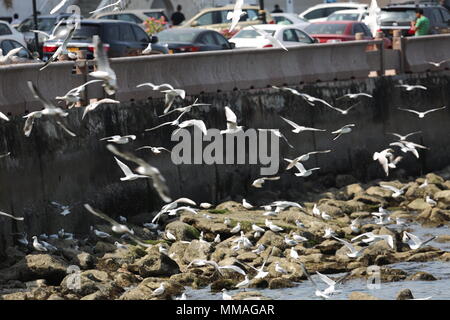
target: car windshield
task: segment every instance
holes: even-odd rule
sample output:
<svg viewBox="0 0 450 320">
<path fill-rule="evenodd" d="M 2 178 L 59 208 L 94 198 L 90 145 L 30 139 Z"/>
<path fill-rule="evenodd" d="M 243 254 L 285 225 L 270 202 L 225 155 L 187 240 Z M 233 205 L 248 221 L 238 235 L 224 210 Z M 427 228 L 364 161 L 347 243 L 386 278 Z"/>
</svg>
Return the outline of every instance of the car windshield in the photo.
<svg viewBox="0 0 450 320">
<path fill-rule="evenodd" d="M 99 35 L 100 30 L 98 25 L 81 25 L 81 27 L 76 30 L 72 38 L 74 40 L 90 40 L 92 39 L 94 35 Z M 58 37 L 64 37 L 67 31 L 67 26 L 68 25 L 64 24 L 59 27 L 58 28 L 55 33 Z"/>
<path fill-rule="evenodd" d="M 327 18 L 327 20 L 334 21 L 357 21 L 359 17 L 359 14 L 357 13 L 334 13 Z"/>
<path fill-rule="evenodd" d="M 312 24 L 306 27 L 305 30 L 308 34 L 344 34 L 345 30 L 347 26 L 346 24 L 340 24 L 334 23 L 336 24 L 329 23 L 331 24 Z"/>
<path fill-rule="evenodd" d="M 381 10 L 379 20 L 385 22 L 389 21 L 396 22 L 414 21 L 416 17 L 415 14 L 415 10 L 392 10 L 386 11 L 388 10 Z"/>
<path fill-rule="evenodd" d="M 245 38 L 250 39 L 260 37 L 262 36 L 256 31 L 254 30 L 242 30 L 233 37 L 235 38 Z M 264 31 L 272 36 L 276 33 L 275 32 L 274 30 L 262 30 Z"/>
<path fill-rule="evenodd" d="M 170 30 L 166 30 L 168 31 L 163 31 L 157 34 L 158 38 L 160 42 L 183 42 L 192 43 L 199 33 L 195 31 L 182 31 L 176 30 L 175 32 Z"/>
<path fill-rule="evenodd" d="M 53 28 L 54 27 L 56 22 L 56 18 L 38 18 L 38 30 L 46 32 L 50 32 Z M 29 18 L 22 22 L 18 28 L 19 33 L 20 32 L 30 32 L 30 31 L 35 29 L 34 23 L 33 19 Z"/>
</svg>

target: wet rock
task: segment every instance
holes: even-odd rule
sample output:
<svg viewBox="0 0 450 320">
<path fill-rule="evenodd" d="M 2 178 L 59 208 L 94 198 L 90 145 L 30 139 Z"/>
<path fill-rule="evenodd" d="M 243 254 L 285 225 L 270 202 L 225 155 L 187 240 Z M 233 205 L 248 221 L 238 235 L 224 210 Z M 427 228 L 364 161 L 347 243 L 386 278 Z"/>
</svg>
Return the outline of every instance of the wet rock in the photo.
<svg viewBox="0 0 450 320">
<path fill-rule="evenodd" d="M 437 237 L 434 241 L 440 243 L 446 243 L 450 242 L 450 235 L 441 235 Z"/>
<path fill-rule="evenodd" d="M 137 260 L 132 264 L 128 266 L 128 270 L 141 276 L 145 278 L 147 277 L 168 276 L 179 273 L 180 271 L 178 264 L 173 260 L 166 255 L 159 252 L 159 250 L 156 246 L 147 250 L 147 255 Z"/>
<path fill-rule="evenodd" d="M 137 287 L 130 290 L 126 292 L 119 297 L 119 300 L 153 300 L 157 299 L 162 300 L 169 300 L 173 297 L 181 295 L 184 290 L 183 286 L 174 282 L 170 280 L 165 280 L 157 278 L 148 278 L 143 280 Z M 164 283 L 165 289 L 163 294 L 159 296 L 154 296 L 152 292 L 159 287 L 161 283 Z"/>
<path fill-rule="evenodd" d="M 113 280 L 115 284 L 116 285 L 121 288 L 125 288 L 130 287 L 135 284 L 139 282 L 139 279 L 135 275 L 130 273 L 119 272 L 113 276 Z"/>
<path fill-rule="evenodd" d="M 437 208 L 433 208 L 429 207 L 427 209 L 423 210 L 423 212 L 418 216 L 417 216 L 416 220 L 426 226 L 432 227 L 436 227 L 450 222 L 450 211 Z"/>
<path fill-rule="evenodd" d="M 252 288 L 265 289 L 269 287 L 269 283 L 267 278 L 263 279 L 252 279 L 252 281 L 250 283 L 249 287 Z"/>
<path fill-rule="evenodd" d="M 117 249 L 115 245 L 113 244 L 101 241 L 100 241 L 98 242 L 97 242 L 94 248 L 94 252 L 101 255 L 107 253 L 113 252 Z"/>
<path fill-rule="evenodd" d="M 233 290 L 238 282 L 234 280 L 228 279 L 221 279 L 214 281 L 211 285 L 211 291 L 216 292 L 223 290 L 221 289 Z"/>
<path fill-rule="evenodd" d="M 260 292 L 256 291 L 244 291 L 238 293 L 232 297 L 234 301 L 235 300 L 270 300 L 270 298 L 268 298 L 262 295 Z"/>
<path fill-rule="evenodd" d="M 345 194 L 349 197 L 353 197 L 358 194 L 364 192 L 364 190 L 359 183 L 355 183 L 353 184 L 347 185 L 344 189 Z"/>
<path fill-rule="evenodd" d="M 105 293 L 101 291 L 98 291 L 91 294 L 85 296 L 80 299 L 81 300 L 107 300 L 108 298 L 108 297 Z"/>
<path fill-rule="evenodd" d="M 0 296 L 0 300 L 30 300 L 29 294 L 26 292 L 18 292 L 14 293 L 7 294 Z"/>
<path fill-rule="evenodd" d="M 183 259 L 185 263 L 189 263 L 195 259 L 197 259 L 208 260 L 209 258 L 210 253 L 212 252 L 212 248 L 211 243 L 204 242 L 197 240 L 193 240 L 188 246 L 183 256 Z"/>
<path fill-rule="evenodd" d="M 61 295 L 57 294 L 52 294 L 46 299 L 49 300 L 65 300 Z"/>
<path fill-rule="evenodd" d="M 279 277 L 277 278 L 270 279 L 268 285 L 269 289 L 273 289 L 290 288 L 294 287 L 295 285 L 291 280 L 284 278 Z"/>
<path fill-rule="evenodd" d="M 382 197 L 375 195 L 370 195 L 366 193 L 362 193 L 364 194 L 359 194 L 355 196 L 353 200 L 363 203 L 367 205 L 376 206 L 385 206 L 387 205 L 387 201 Z"/>
<path fill-rule="evenodd" d="M 440 257 L 443 253 L 442 251 L 430 251 L 428 252 L 423 252 L 414 254 L 409 257 L 404 261 L 408 262 L 423 262 L 432 261 Z"/>
<path fill-rule="evenodd" d="M 402 289 L 397 295 L 396 300 L 409 300 L 414 299 L 414 297 L 410 289 Z"/>
<path fill-rule="evenodd" d="M 0 271 L 0 280 L 17 280 L 26 281 L 38 279 L 43 279 L 47 280 L 49 284 L 59 284 L 66 275 L 66 272 L 69 265 L 66 261 L 58 257 L 46 254 L 31 254 L 33 255 L 28 255 L 14 265 L 6 269 Z"/>
<path fill-rule="evenodd" d="M 178 283 L 185 286 L 190 286 L 194 282 L 197 277 L 198 276 L 194 273 L 189 271 L 185 271 L 185 272 L 173 275 L 170 278 L 171 281 Z"/>
<path fill-rule="evenodd" d="M 200 238 L 199 237 L 200 233 L 197 229 L 190 225 L 186 223 L 184 223 L 180 221 L 175 221 L 170 223 L 166 226 L 165 230 L 170 232 L 175 235 L 175 236 L 178 241 L 189 241 Z"/>
<path fill-rule="evenodd" d="M 442 261 L 445 261 L 446 262 L 450 261 L 450 252 L 447 252 L 443 254 L 438 258 Z"/>
<path fill-rule="evenodd" d="M 377 186 L 372 186 L 366 190 L 366 192 L 368 195 L 375 196 L 387 199 L 391 198 L 392 192 L 384 188 Z M 389 185 L 391 185 L 390 183 Z"/>
<path fill-rule="evenodd" d="M 337 250 L 338 250 L 342 247 L 342 243 L 338 242 L 340 241 L 332 240 L 326 240 L 324 241 L 315 247 L 318 249 L 319 249 L 322 254 L 335 254 Z"/>
<path fill-rule="evenodd" d="M 415 281 L 433 281 L 437 280 L 433 275 L 426 272 L 418 272 L 408 277 L 406 280 Z"/>
<path fill-rule="evenodd" d="M 376 297 L 365 293 L 359 292 L 353 292 L 349 294 L 349 300 L 382 300 Z"/>
<path fill-rule="evenodd" d="M 424 199 L 419 198 L 414 200 L 407 205 L 408 208 L 414 210 L 420 210 L 420 211 L 424 210 L 431 207 L 430 206 L 430 205 L 426 203 Z"/>
<path fill-rule="evenodd" d="M 98 291 L 102 291 L 105 295 L 109 296 L 113 295 L 113 291 L 120 291 L 121 289 L 117 288 L 113 285 L 112 281 L 107 273 L 103 271 L 97 270 L 89 270 L 81 272 L 80 274 L 69 274 L 61 283 L 61 289 L 62 293 L 67 294 L 71 293 L 83 297 L 89 295 Z"/>
</svg>

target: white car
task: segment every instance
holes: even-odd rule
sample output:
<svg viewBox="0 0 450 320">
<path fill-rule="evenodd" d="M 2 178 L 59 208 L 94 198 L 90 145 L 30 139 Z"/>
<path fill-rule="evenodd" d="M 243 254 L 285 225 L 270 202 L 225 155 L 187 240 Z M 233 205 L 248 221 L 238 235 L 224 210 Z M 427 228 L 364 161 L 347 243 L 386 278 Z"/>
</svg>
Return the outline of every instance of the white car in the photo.
<svg viewBox="0 0 450 320">
<path fill-rule="evenodd" d="M 336 11 L 329 16 L 327 17 L 327 21 L 351 21 L 364 22 L 368 15 L 368 11 L 366 10 L 354 9 L 350 10 L 342 10 Z"/>
<path fill-rule="evenodd" d="M 262 30 L 266 32 L 282 43 L 285 47 L 290 47 L 315 43 L 317 41 L 299 28 L 293 25 L 267 24 L 261 24 L 259 25 L 255 25 L 254 28 Z M 243 49 L 244 48 L 266 48 L 273 47 L 272 43 L 257 32 L 251 27 L 245 27 L 228 41 L 235 44 L 237 48 Z"/>
<path fill-rule="evenodd" d="M 272 18 L 273 18 L 276 23 L 276 24 L 289 25 L 294 25 L 298 27 L 303 28 L 309 25 L 311 23 L 307 20 L 299 17 L 297 14 L 293 13 L 271 13 Z"/>
<path fill-rule="evenodd" d="M 336 11 L 341 10 L 346 10 L 355 9 L 364 10 L 368 8 L 368 4 L 364 4 L 349 2 L 345 3 L 343 2 L 341 3 L 331 3 L 319 4 L 310 8 L 299 14 L 300 18 L 306 19 L 311 22 L 315 22 L 326 21 L 327 17 Z"/>
<path fill-rule="evenodd" d="M 12 40 L 16 41 L 26 48 L 27 48 L 26 42 L 23 34 L 19 32 L 8 23 L 4 21 L 0 21 L 0 41 L 8 39 L 8 40 Z"/>
</svg>

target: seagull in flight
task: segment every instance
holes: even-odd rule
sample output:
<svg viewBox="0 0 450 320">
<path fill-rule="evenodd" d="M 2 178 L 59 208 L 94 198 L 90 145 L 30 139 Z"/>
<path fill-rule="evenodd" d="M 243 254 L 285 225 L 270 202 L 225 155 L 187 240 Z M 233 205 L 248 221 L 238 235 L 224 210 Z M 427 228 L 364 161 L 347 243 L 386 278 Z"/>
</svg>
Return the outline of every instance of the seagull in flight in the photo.
<svg viewBox="0 0 450 320">
<path fill-rule="evenodd" d="M 294 128 L 294 130 L 292 130 L 292 132 L 297 134 L 306 131 L 318 131 L 322 132 L 327 130 L 313 128 L 309 127 L 301 126 L 290 120 L 282 117 L 280 116 L 282 119 Z"/>
<path fill-rule="evenodd" d="M 242 131 L 243 127 L 237 125 L 237 117 L 235 113 L 227 106 L 225 106 L 225 112 L 227 123 L 227 128 L 226 130 L 222 130 L 221 129 L 220 134 L 234 134 Z"/>
<path fill-rule="evenodd" d="M 158 193 L 162 200 L 167 203 L 171 202 L 171 198 L 169 196 L 169 189 L 165 179 L 157 168 L 152 166 L 140 158 L 128 152 L 120 152 L 113 144 L 108 144 L 107 147 L 108 150 L 117 156 L 129 161 L 133 162 L 139 166 L 135 170 L 136 173 L 146 176 L 152 180 L 153 186 Z"/>
<path fill-rule="evenodd" d="M 60 25 L 67 19 L 61 19 L 58 23 L 53 29 L 52 33 L 50 34 L 40 30 L 29 30 L 32 32 L 40 34 L 44 36 L 47 41 L 51 41 L 59 38 L 63 36 L 68 32 L 67 28 L 64 29 L 60 31 L 59 29 Z M 59 30 L 58 34 L 55 33 Z"/>
<path fill-rule="evenodd" d="M 286 169 L 286 170 L 290 170 L 300 162 L 304 162 L 309 160 L 311 155 L 328 153 L 332 151 L 330 150 L 327 150 L 323 151 L 315 151 L 304 154 L 292 160 Z"/>
<path fill-rule="evenodd" d="M 174 131 L 172 135 L 175 135 L 182 129 L 193 126 L 194 127 L 198 128 L 205 136 L 208 134 L 207 130 L 206 125 L 203 120 L 193 119 L 192 120 L 188 120 L 181 122 L 178 126 L 179 128 Z"/>
<path fill-rule="evenodd" d="M 390 196 L 392 196 L 392 198 L 396 198 L 404 194 L 404 190 L 408 187 L 409 187 L 409 184 L 406 185 L 400 189 L 397 188 L 393 186 L 382 184 L 380 184 L 380 188 L 381 186 L 382 188 L 390 191 L 394 193 Z"/>
<path fill-rule="evenodd" d="M 253 181 L 252 186 L 256 188 L 262 188 L 266 180 L 269 181 L 273 181 L 278 180 L 281 178 L 278 176 L 276 177 L 265 177 L 259 178 Z"/>
<path fill-rule="evenodd" d="M 394 150 L 393 150 L 389 148 L 379 152 L 375 152 L 373 155 L 373 159 L 374 161 L 378 161 L 382 167 L 387 177 L 388 175 L 389 177 L 389 160 L 393 155 Z"/>
<path fill-rule="evenodd" d="M 297 168 L 299 172 L 294 174 L 298 177 L 307 177 L 311 175 L 312 175 L 313 171 L 319 170 L 321 168 L 319 167 L 318 167 L 306 170 L 302 163 L 298 162 L 300 163 L 295 164 L 296 169 Z M 284 160 L 290 163 L 291 163 L 294 161 L 286 158 Z"/>
<path fill-rule="evenodd" d="M 229 11 L 227 14 L 227 20 L 231 20 L 231 24 L 229 30 L 230 34 L 233 31 L 239 22 L 242 15 L 246 14 L 242 9 L 243 3 L 244 5 L 244 0 L 237 0 L 234 7 L 233 11 Z"/>
<path fill-rule="evenodd" d="M 97 9 L 89 13 L 92 14 L 97 13 L 111 7 L 114 9 L 111 11 L 118 11 L 122 10 L 123 6 L 123 0 L 118 0 L 118 1 L 100 8 Z"/>
<path fill-rule="evenodd" d="M 354 104 L 348 108 L 347 109 L 343 109 L 336 107 L 331 107 L 332 109 L 337 111 L 343 115 L 347 115 L 349 112 L 351 110 L 357 106 L 361 104 L 361 102 L 357 102 L 359 103 Z"/>
<path fill-rule="evenodd" d="M 216 261 L 198 259 L 194 259 L 186 268 L 188 268 L 192 265 L 199 267 L 207 265 L 209 265 L 213 266 L 216 271 L 222 276 L 224 276 L 224 275 L 221 270 L 230 270 L 240 274 L 246 276 L 246 274 L 244 270 L 243 270 L 239 267 L 235 265 L 231 265 L 219 266 Z"/>
<path fill-rule="evenodd" d="M 415 110 L 409 109 L 397 108 L 400 110 L 416 114 L 420 119 L 424 118 L 426 115 L 432 112 L 433 112 L 445 109 L 446 107 L 447 106 L 443 106 L 443 107 L 431 109 L 424 112 L 419 112 Z"/>
<path fill-rule="evenodd" d="M 352 133 L 352 127 L 355 127 L 355 124 L 349 124 L 333 132 L 332 133 L 332 134 L 336 134 L 335 138 L 333 138 L 333 140 L 337 140 L 341 135 L 350 133 L 351 131 Z"/>
<path fill-rule="evenodd" d="M 88 113 L 95 110 L 97 107 L 103 104 L 120 104 L 120 101 L 115 100 L 107 98 L 97 101 L 92 103 L 87 106 L 84 110 L 82 117 L 83 120 L 87 114 Z"/>
<path fill-rule="evenodd" d="M 35 99 L 39 100 L 44 107 L 44 109 L 39 111 L 34 111 L 23 117 L 26 118 L 24 128 L 24 132 L 25 136 L 29 137 L 30 135 L 36 118 L 40 118 L 43 116 L 49 116 L 57 118 L 56 122 L 62 129 L 72 136 L 77 136 L 65 127 L 60 120 L 64 117 L 68 117 L 68 113 L 62 110 L 61 108 L 57 107 L 51 102 L 42 96 L 42 95 L 32 82 L 28 80 L 27 84 Z"/>
<path fill-rule="evenodd" d="M 92 208 L 89 204 L 85 204 L 84 206 L 87 211 L 96 216 L 99 218 L 104 220 L 112 225 L 112 231 L 119 234 L 123 234 L 134 235 L 134 231 L 130 229 L 125 225 L 119 223 L 104 213 L 96 209 Z"/>
<path fill-rule="evenodd" d="M 184 112 L 180 114 L 175 120 L 163 123 L 155 127 L 149 129 L 145 129 L 146 132 L 152 131 L 156 129 L 160 128 L 167 125 L 175 126 L 179 126 L 180 124 L 180 120 L 184 115 L 187 112 Z"/>
<path fill-rule="evenodd" d="M 176 108 L 164 114 L 159 116 L 160 117 L 164 117 L 175 112 L 186 113 L 187 113 L 191 112 L 194 107 L 201 106 L 211 106 L 211 104 L 198 103 L 198 99 L 196 99 L 193 104 L 189 105 L 185 107 Z"/>
<path fill-rule="evenodd" d="M 364 97 L 373 98 L 373 96 L 369 94 L 365 93 L 349 93 L 345 95 L 336 99 L 336 100 L 349 99 L 356 99 L 360 97 Z"/>
<path fill-rule="evenodd" d="M 6 213 L 0 211 L 0 216 L 4 216 L 10 218 L 14 220 L 21 221 L 25 220 L 24 219 L 23 217 L 16 217 Z"/>
<path fill-rule="evenodd" d="M 412 91 L 416 89 L 427 90 L 427 88 L 425 86 L 421 85 L 412 85 L 403 84 L 395 86 L 398 87 L 405 88 L 407 92 L 408 91 Z"/>
<path fill-rule="evenodd" d="M 65 216 L 71 213 L 71 207 L 67 205 L 63 205 L 57 202 L 53 201 L 52 200 L 51 204 L 60 209 L 61 210 L 62 210 L 59 214 L 63 216 Z"/>
<path fill-rule="evenodd" d="M 404 231 L 404 238 L 408 239 L 407 240 L 407 243 L 412 251 L 423 247 L 428 243 L 432 241 L 438 237 L 434 236 L 424 241 L 420 240 L 420 238 L 413 234 L 408 232 Z"/>
<path fill-rule="evenodd" d="M 354 246 L 350 243 L 346 241 L 335 236 L 332 236 L 333 238 L 342 243 L 348 248 L 350 252 L 346 255 L 351 258 L 356 258 L 362 255 L 363 251 L 369 247 L 363 247 L 362 249 L 358 250 L 356 250 Z"/>
<path fill-rule="evenodd" d="M 406 141 L 410 136 L 415 135 L 423 132 L 421 131 L 416 131 L 418 132 L 413 132 L 406 135 L 401 135 L 397 133 L 388 133 L 398 138 L 400 142 L 401 141 Z"/>
<path fill-rule="evenodd" d="M 78 27 L 79 23 L 77 23 L 74 27 L 70 28 L 65 39 L 64 39 L 62 43 L 55 52 L 44 64 L 39 70 L 41 71 L 45 69 L 61 55 L 66 54 L 68 53 L 67 46 L 68 43 L 71 39 L 74 33 Z"/>
<path fill-rule="evenodd" d="M 394 241 L 392 236 L 390 235 L 376 235 L 372 232 L 368 232 L 357 236 L 351 239 L 351 242 L 353 242 L 358 239 L 365 237 L 365 238 L 361 240 L 366 243 L 376 242 L 378 241 L 385 240 L 391 248 L 392 249 L 394 249 Z"/>
<path fill-rule="evenodd" d="M 5 121 L 9 122 L 10 120 L 4 113 L 0 111 L 0 118 L 4 120 Z"/>
<path fill-rule="evenodd" d="M 279 40 L 275 38 L 270 34 L 264 30 L 255 28 L 253 25 L 251 25 L 249 26 L 253 29 L 264 38 L 270 42 L 274 47 L 281 48 L 286 51 L 288 51 L 288 50 Z"/>
<path fill-rule="evenodd" d="M 130 168 L 124 163 L 115 157 L 114 158 L 122 171 L 125 175 L 126 176 L 119 179 L 122 181 L 133 181 L 142 178 L 148 178 L 147 176 L 141 175 L 136 174 L 132 172 Z"/>
<path fill-rule="evenodd" d="M 427 63 L 432 65 L 436 67 L 440 67 L 443 64 L 449 61 L 450 61 L 450 59 L 446 59 L 438 62 L 426 61 Z"/>
<path fill-rule="evenodd" d="M 81 99 L 81 93 L 85 91 L 86 86 L 87 86 L 93 83 L 100 82 L 103 80 L 92 80 L 87 82 L 82 85 L 70 90 L 63 96 L 58 96 L 54 99 L 59 100 L 64 100 L 69 104 L 68 108 L 70 109 L 74 107 Z"/>
<path fill-rule="evenodd" d="M 144 146 L 136 149 L 136 151 L 148 149 L 149 151 L 150 149 L 152 153 L 157 154 L 161 154 L 163 150 L 164 151 L 171 153 L 171 151 L 163 147 L 156 147 L 148 146 Z"/>
<path fill-rule="evenodd" d="M 114 71 L 110 66 L 107 53 L 106 52 L 103 44 L 98 35 L 93 36 L 94 55 L 96 62 L 96 70 L 88 74 L 93 77 L 104 81 L 103 87 L 108 95 L 112 95 L 116 92 L 118 88 L 117 83 L 117 77 Z"/>
<path fill-rule="evenodd" d="M 108 143 L 109 142 L 117 144 L 126 144 L 137 139 L 135 135 L 127 135 L 125 136 L 115 135 L 113 136 L 107 137 L 100 139 L 100 141 L 104 141 L 105 139 Z"/>
</svg>

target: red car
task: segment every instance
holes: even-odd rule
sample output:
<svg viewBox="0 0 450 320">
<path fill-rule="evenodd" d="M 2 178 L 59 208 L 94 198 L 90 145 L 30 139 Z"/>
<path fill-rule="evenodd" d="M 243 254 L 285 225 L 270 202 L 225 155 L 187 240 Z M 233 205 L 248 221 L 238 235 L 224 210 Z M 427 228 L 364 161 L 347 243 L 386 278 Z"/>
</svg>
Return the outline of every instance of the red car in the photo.
<svg viewBox="0 0 450 320">
<path fill-rule="evenodd" d="M 316 22 L 312 23 L 304 29 L 310 36 L 318 39 L 320 43 L 325 43 L 346 41 L 350 41 L 355 40 L 355 35 L 358 33 L 364 33 L 364 40 L 370 40 L 374 39 L 371 32 L 365 23 L 353 21 L 325 21 L 323 22 Z"/>
</svg>

